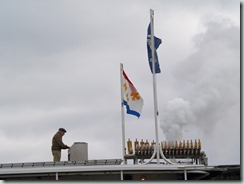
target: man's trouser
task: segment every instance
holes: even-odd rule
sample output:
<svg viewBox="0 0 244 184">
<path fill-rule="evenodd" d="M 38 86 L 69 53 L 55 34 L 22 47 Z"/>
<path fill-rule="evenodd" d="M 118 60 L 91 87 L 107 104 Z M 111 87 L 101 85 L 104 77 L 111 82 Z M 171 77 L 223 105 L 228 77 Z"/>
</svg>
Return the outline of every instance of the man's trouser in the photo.
<svg viewBox="0 0 244 184">
<path fill-rule="evenodd" d="M 57 150 L 52 150 L 53 160 L 55 162 L 60 161 L 61 157 L 61 151 Z"/>
</svg>

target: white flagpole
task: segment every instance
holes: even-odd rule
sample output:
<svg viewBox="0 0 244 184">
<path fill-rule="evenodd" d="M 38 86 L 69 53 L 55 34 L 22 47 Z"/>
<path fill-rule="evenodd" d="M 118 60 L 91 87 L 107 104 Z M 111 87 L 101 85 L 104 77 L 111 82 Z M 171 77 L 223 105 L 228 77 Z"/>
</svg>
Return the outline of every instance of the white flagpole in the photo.
<svg viewBox="0 0 244 184">
<path fill-rule="evenodd" d="M 122 148 L 124 164 L 127 164 L 127 161 L 125 159 L 126 152 L 125 143 L 125 122 L 124 113 L 125 115 L 124 111 L 123 98 L 124 97 L 123 82 L 122 78 L 123 72 L 123 65 L 124 64 L 120 63 L 120 72 L 121 88 L 121 112 L 122 128 Z"/>
<path fill-rule="evenodd" d="M 159 146 L 158 129 L 158 113 L 157 96 L 156 80 L 155 69 L 155 52 L 154 35 L 154 12 L 151 8 L 150 11 L 151 35 L 151 44 L 152 60 L 153 78 L 153 84 L 154 102 L 154 112 L 155 124 L 156 142 L 157 160 L 157 164 L 160 164 L 159 157 Z"/>
</svg>

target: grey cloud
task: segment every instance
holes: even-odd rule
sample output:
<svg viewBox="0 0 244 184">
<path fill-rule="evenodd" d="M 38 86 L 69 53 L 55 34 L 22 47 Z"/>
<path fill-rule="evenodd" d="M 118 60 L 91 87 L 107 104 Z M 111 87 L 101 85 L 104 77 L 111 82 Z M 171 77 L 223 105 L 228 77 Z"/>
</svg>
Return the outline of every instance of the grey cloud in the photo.
<svg viewBox="0 0 244 184">
<path fill-rule="evenodd" d="M 140 119 L 126 115 L 126 138 L 155 140 L 153 112 L 152 77 L 147 63 L 146 42 L 146 30 L 149 20 L 149 9 L 153 8 L 155 12 L 155 34 L 163 39 L 163 43 L 158 50 L 162 73 L 158 75 L 159 103 L 162 114 L 167 112 L 166 106 L 168 101 L 171 106 L 180 101 L 183 105 L 174 109 L 181 114 L 174 119 L 185 118 L 184 128 L 189 130 L 187 136 L 184 130 L 181 135 L 197 138 L 195 132 L 192 132 L 187 120 L 197 117 L 197 121 L 192 120 L 191 125 L 195 126 L 198 121 L 202 127 L 197 130 L 201 134 L 206 130 L 203 122 L 217 120 L 215 126 L 223 134 L 231 123 L 226 121 L 220 127 L 222 112 L 225 112 L 226 118 L 237 122 L 236 113 L 238 109 L 239 81 L 239 65 L 231 63 L 237 61 L 239 54 L 237 42 L 239 28 L 234 26 L 236 22 L 234 10 L 235 5 L 227 6 L 223 9 L 221 17 L 234 19 L 235 23 L 216 21 L 210 23 L 201 17 L 216 17 L 214 9 L 221 10 L 222 5 L 220 1 L 203 3 L 188 1 L 95 1 L 74 1 L 16 1 L 12 3 L 5 1 L 0 1 L 0 83 L 1 87 L 0 98 L 0 145 L 6 147 L 5 151 L 1 151 L 1 162 L 44 161 L 51 160 L 50 145 L 51 138 L 60 126 L 69 130 L 64 139 L 67 144 L 71 144 L 76 141 L 87 141 L 89 145 L 89 152 L 90 158 L 121 158 L 121 124 L 119 63 L 124 63 L 125 70 L 144 100 L 143 112 Z M 211 146 L 205 138 L 205 148 L 211 159 L 215 157 Z M 19 139 L 17 147 L 19 152 L 19 158 L 14 154 L 8 154 L 17 150 L 9 146 Z M 214 129 L 212 134 L 215 144 L 221 139 Z M 64 150 L 62 158 L 66 160 L 68 156 Z M 234 123 L 233 131 L 237 129 L 240 124 Z M 29 151 L 32 156 L 27 158 L 25 152 Z M 227 113 L 225 108 L 229 105 L 231 107 Z M 160 140 L 164 138 L 161 131 Z M 228 51 L 220 54 L 220 50 Z M 238 135 L 229 141 L 237 139 Z M 210 113 L 208 117 L 204 115 Z"/>
</svg>

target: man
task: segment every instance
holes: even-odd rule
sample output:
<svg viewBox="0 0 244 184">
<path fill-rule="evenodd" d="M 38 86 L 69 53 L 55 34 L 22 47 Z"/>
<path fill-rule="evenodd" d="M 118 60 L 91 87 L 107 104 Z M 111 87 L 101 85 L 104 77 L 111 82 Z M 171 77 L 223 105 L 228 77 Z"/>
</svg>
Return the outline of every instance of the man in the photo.
<svg viewBox="0 0 244 184">
<path fill-rule="evenodd" d="M 53 157 L 53 161 L 58 162 L 56 161 L 60 161 L 61 157 L 61 149 L 69 149 L 70 147 L 66 145 L 62 142 L 62 138 L 64 134 L 65 136 L 66 130 L 63 128 L 59 128 L 58 132 L 53 136 L 52 142 L 52 146 L 51 148 Z"/>
</svg>

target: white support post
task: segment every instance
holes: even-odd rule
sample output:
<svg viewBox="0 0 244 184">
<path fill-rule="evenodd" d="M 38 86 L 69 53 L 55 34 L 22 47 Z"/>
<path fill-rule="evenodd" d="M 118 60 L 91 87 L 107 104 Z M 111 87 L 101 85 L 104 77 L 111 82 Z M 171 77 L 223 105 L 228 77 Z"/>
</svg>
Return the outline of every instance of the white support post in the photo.
<svg viewBox="0 0 244 184">
<path fill-rule="evenodd" d="M 56 172 L 56 180 L 58 180 L 58 172 Z"/>
<path fill-rule="evenodd" d="M 185 168 L 184 173 L 184 180 L 187 180 L 187 170 Z"/>
<path fill-rule="evenodd" d="M 157 160 L 157 164 L 160 164 L 159 155 L 159 146 L 158 129 L 158 112 L 157 95 L 157 87 L 156 83 L 155 66 L 155 52 L 154 35 L 154 12 L 151 8 L 150 10 L 150 16 L 151 34 L 151 44 L 152 60 L 153 78 L 153 85 L 154 103 L 154 112 L 155 126 L 156 142 Z"/>
<path fill-rule="evenodd" d="M 123 177 L 123 170 L 121 170 L 121 181 L 124 180 Z"/>
<path fill-rule="evenodd" d="M 124 108 L 123 99 L 124 95 L 123 84 L 122 85 L 123 81 L 122 79 L 123 71 L 123 65 L 124 64 L 120 63 L 120 71 L 121 87 L 121 113 L 122 129 L 122 146 L 123 162 L 125 164 L 127 164 L 127 160 L 125 158 L 126 153 L 125 142 L 125 127 Z"/>
</svg>

